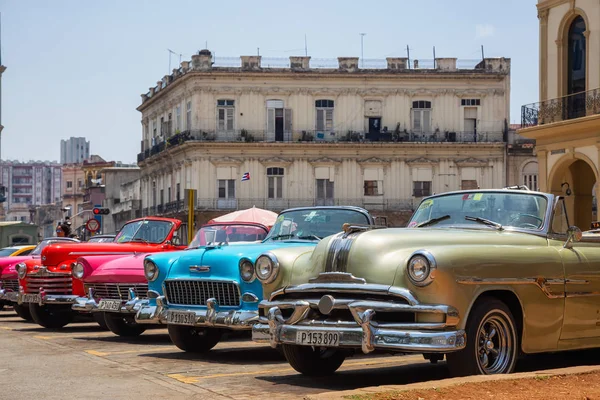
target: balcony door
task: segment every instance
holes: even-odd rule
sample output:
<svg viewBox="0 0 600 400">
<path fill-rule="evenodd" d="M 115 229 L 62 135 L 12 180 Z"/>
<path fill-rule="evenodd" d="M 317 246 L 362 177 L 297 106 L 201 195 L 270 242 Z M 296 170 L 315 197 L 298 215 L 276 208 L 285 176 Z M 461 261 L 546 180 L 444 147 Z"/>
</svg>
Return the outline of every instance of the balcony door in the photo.
<svg viewBox="0 0 600 400">
<path fill-rule="evenodd" d="M 567 82 L 567 93 L 568 95 L 566 105 L 566 117 L 569 119 L 582 117 L 586 115 L 586 97 L 585 93 L 586 87 L 586 39 L 585 35 L 586 27 L 584 19 L 580 16 L 573 20 L 570 26 L 568 34 L 568 59 Z"/>
</svg>

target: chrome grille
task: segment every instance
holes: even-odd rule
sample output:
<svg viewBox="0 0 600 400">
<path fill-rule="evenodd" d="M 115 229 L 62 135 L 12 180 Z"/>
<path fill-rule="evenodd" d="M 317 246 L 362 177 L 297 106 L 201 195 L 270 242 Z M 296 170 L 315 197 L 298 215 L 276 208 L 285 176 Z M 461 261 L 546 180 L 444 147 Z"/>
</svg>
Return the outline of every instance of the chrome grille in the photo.
<svg viewBox="0 0 600 400">
<path fill-rule="evenodd" d="M 206 301 L 211 298 L 215 298 L 220 306 L 240 306 L 240 292 L 238 284 L 234 282 L 228 282 L 201 280 L 171 280 L 165 282 L 165 290 L 166 298 L 169 304 L 190 305 L 206 305 Z"/>
<path fill-rule="evenodd" d="M 9 289 L 13 291 L 18 292 L 19 282 L 18 284 L 18 279 L 8 279 L 4 280 L 1 280 L 2 288 L 5 289 Z"/>
<path fill-rule="evenodd" d="M 56 273 L 50 272 L 42 268 L 38 273 L 31 274 L 27 274 L 26 279 L 26 293 L 38 293 L 41 286 L 47 294 L 72 294 L 72 277 L 70 273 Z"/>
<path fill-rule="evenodd" d="M 94 289 L 94 298 L 99 299 L 113 299 L 128 300 L 128 292 L 130 288 L 134 289 L 136 296 L 140 298 L 147 298 L 148 284 L 146 283 L 94 283 L 85 285 L 86 295 L 90 287 Z"/>
</svg>

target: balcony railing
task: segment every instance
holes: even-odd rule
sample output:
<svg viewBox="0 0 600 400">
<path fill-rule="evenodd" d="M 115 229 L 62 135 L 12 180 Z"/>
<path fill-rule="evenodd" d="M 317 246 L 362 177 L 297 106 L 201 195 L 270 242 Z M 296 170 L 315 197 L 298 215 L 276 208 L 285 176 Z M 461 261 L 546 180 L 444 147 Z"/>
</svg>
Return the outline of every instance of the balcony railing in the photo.
<svg viewBox="0 0 600 400">
<path fill-rule="evenodd" d="M 522 106 L 522 128 L 547 124 L 579 118 L 586 116 L 600 114 L 600 88 L 577 93 L 562 97 Z"/>
<path fill-rule="evenodd" d="M 166 149 L 174 147 L 189 141 L 204 142 L 220 142 L 243 143 L 261 142 L 308 143 L 320 144 L 327 143 L 361 143 L 365 144 L 382 142 L 390 143 L 500 143 L 505 141 L 505 134 L 501 131 L 461 132 L 457 131 L 439 131 L 426 133 L 403 130 L 386 130 L 375 133 L 351 131 L 340 132 L 330 131 L 313 131 L 305 130 L 278 134 L 270 132 L 241 130 L 237 131 L 211 132 L 191 130 L 179 133 L 155 144 L 137 155 L 137 161 L 141 162 L 147 158 L 160 153 Z"/>
<path fill-rule="evenodd" d="M 246 209 L 254 206 L 274 211 L 280 211 L 285 209 L 297 207 L 330 206 L 356 206 L 371 210 L 403 211 L 414 209 L 414 205 L 418 203 L 420 199 L 384 199 L 380 197 L 374 197 L 371 199 L 365 196 L 364 198 L 344 199 L 339 198 L 329 199 L 314 199 L 316 198 L 305 199 L 230 199 L 199 198 L 196 210 L 227 210 Z"/>
</svg>

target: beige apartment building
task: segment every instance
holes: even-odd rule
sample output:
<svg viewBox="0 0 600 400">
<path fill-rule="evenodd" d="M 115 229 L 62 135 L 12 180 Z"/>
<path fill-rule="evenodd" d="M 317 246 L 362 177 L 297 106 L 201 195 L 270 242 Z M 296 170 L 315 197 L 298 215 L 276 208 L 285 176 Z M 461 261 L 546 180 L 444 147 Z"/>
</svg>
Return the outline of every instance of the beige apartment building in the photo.
<svg viewBox="0 0 600 400">
<path fill-rule="evenodd" d="M 510 59 L 485 59 L 467 66 L 453 58 L 439 58 L 431 65 L 404 58 L 389 58 L 378 68 L 359 68 L 359 58 L 339 57 L 334 68 L 311 66 L 311 57 L 290 57 L 288 65 L 277 67 L 263 64 L 260 56 L 241 56 L 239 66 L 218 67 L 209 50 L 202 50 L 142 95 L 142 103 L 138 108 L 142 115 L 142 140 L 138 163 L 141 169 L 141 198 L 144 215 L 179 212 L 184 206 L 185 189 L 197 189 L 196 210 L 226 210 L 256 206 L 276 210 L 297 206 L 344 204 L 362 206 L 370 210 L 393 211 L 411 210 L 425 195 L 464 188 L 495 188 L 523 182 L 522 160 L 516 162 L 507 151 L 510 87 Z M 532 148 L 524 157 L 531 158 Z"/>
<path fill-rule="evenodd" d="M 522 106 L 522 129 L 518 131 L 520 135 L 536 140 L 539 169 L 539 184 L 541 190 L 566 196 L 569 215 L 574 216 L 570 223 L 588 230 L 596 212 L 595 198 L 599 195 L 600 186 L 595 184 L 599 179 L 600 160 L 600 3 L 596 0 L 544 0 L 537 3 L 540 32 L 540 87 L 539 102 Z"/>
</svg>

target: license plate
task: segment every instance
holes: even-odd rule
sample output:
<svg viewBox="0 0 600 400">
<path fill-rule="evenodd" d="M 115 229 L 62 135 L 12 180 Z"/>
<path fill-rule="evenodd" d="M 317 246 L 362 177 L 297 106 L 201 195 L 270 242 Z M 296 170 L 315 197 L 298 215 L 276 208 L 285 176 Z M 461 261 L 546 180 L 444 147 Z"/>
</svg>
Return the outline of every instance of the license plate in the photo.
<svg viewBox="0 0 600 400">
<path fill-rule="evenodd" d="M 190 325 L 194 325 L 196 321 L 196 317 L 195 313 L 191 312 L 169 311 L 167 320 L 169 324 Z"/>
<path fill-rule="evenodd" d="M 39 294 L 24 294 L 22 298 L 24 303 L 39 303 L 41 298 Z"/>
<path fill-rule="evenodd" d="M 339 347 L 340 336 L 339 332 L 307 331 L 305 332 L 298 332 L 296 335 L 296 343 L 302 345 L 308 345 L 330 347 Z"/>
<path fill-rule="evenodd" d="M 108 311 L 120 311 L 121 307 L 121 301 L 119 300 L 100 300 L 98 304 L 98 308 L 99 310 Z"/>
</svg>

